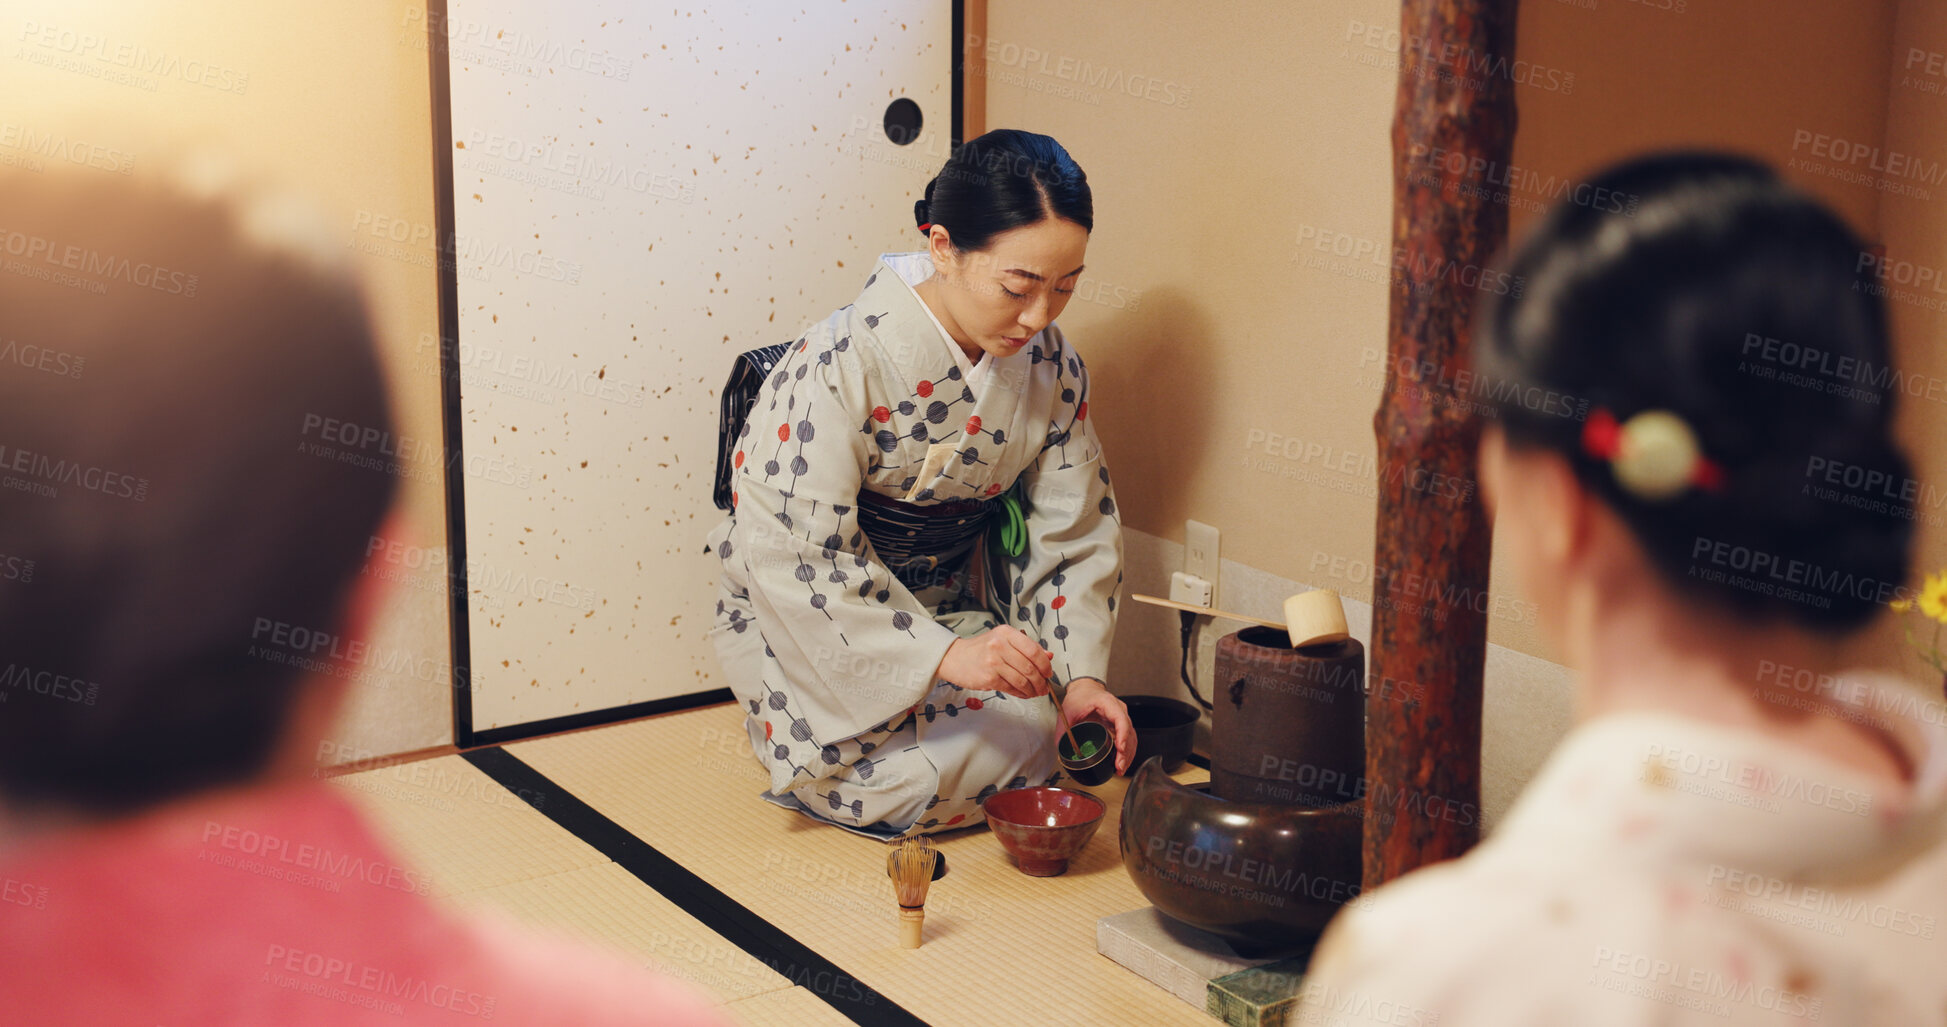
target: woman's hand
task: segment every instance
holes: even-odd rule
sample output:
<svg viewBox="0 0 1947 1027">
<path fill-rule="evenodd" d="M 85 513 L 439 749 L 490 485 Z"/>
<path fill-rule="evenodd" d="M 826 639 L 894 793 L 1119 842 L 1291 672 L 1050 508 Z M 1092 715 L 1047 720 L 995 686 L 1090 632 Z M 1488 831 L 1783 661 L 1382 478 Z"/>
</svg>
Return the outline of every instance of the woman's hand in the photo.
<svg viewBox="0 0 1947 1027">
<path fill-rule="evenodd" d="M 1063 712 L 1071 724 L 1089 719 L 1109 726 L 1116 748 L 1116 772 L 1126 774 L 1135 755 L 1136 739 L 1126 706 L 1119 698 L 1110 693 L 1104 683 L 1094 678 L 1078 678 L 1069 682 Z"/>
<path fill-rule="evenodd" d="M 1009 625 L 999 625 L 971 637 L 956 639 L 949 647 L 939 666 L 938 677 L 970 691 L 994 690 L 1022 698 L 1034 698 L 1048 694 L 1053 658 L 1031 635 Z"/>
</svg>

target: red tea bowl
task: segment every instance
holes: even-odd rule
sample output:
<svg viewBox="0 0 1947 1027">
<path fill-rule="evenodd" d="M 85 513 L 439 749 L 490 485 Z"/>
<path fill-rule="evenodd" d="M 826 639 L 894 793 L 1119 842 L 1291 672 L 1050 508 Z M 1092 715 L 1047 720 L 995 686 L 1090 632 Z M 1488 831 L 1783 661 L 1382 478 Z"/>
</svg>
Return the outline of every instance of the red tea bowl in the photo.
<svg viewBox="0 0 1947 1027">
<path fill-rule="evenodd" d="M 1022 873 L 1038 877 L 1058 876 L 1066 871 L 1069 861 L 1092 840 L 1106 812 L 1106 803 L 1087 792 L 1057 787 L 1041 786 L 999 791 L 984 803 L 986 821 L 1003 847 L 1015 858 Z"/>
</svg>

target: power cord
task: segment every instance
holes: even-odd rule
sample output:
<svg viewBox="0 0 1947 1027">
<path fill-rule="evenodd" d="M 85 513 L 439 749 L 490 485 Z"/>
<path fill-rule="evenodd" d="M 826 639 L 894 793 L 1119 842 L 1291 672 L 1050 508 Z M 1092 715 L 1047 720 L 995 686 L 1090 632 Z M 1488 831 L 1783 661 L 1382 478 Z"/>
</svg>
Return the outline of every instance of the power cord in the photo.
<svg viewBox="0 0 1947 1027">
<path fill-rule="evenodd" d="M 1198 614 L 1185 610 L 1179 612 L 1182 627 L 1181 638 L 1182 657 L 1180 671 L 1183 683 L 1198 704 L 1205 710 L 1213 710 L 1212 703 L 1204 699 L 1195 687 L 1190 672 L 1189 665 L 1192 639 Z"/>
</svg>

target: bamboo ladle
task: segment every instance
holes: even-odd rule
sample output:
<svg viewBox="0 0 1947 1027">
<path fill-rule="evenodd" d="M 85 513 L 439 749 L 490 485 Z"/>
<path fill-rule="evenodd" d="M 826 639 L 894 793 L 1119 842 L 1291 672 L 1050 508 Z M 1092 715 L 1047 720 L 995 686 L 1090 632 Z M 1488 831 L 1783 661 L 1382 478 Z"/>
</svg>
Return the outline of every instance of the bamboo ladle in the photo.
<svg viewBox="0 0 1947 1027">
<path fill-rule="evenodd" d="M 1130 594 L 1133 600 L 1163 607 L 1246 622 L 1286 631 L 1294 648 L 1345 641 L 1350 636 L 1341 598 L 1336 591 L 1317 589 L 1294 595 L 1286 599 L 1283 605 L 1286 620 L 1282 623 L 1143 594 Z"/>
</svg>

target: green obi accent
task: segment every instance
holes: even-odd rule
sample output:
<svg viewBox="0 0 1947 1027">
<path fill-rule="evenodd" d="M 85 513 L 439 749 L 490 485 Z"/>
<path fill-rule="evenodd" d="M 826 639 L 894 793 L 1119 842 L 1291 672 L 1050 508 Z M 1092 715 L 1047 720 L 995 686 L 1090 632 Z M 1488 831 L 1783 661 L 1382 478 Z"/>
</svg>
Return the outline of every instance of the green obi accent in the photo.
<svg viewBox="0 0 1947 1027">
<path fill-rule="evenodd" d="M 994 512 L 996 538 L 1002 551 L 1011 557 L 1018 557 L 1025 552 L 1027 545 L 1027 536 L 1023 506 L 1016 494 L 1019 488 L 1018 479 L 1016 485 L 997 499 L 998 507 Z"/>
</svg>

